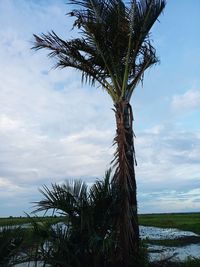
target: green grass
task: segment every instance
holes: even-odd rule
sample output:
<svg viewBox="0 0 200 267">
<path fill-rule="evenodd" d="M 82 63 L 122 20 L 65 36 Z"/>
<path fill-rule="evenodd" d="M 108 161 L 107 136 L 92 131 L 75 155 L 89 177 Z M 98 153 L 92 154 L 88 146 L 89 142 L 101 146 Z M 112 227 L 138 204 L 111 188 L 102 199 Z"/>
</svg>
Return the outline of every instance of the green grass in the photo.
<svg viewBox="0 0 200 267">
<path fill-rule="evenodd" d="M 169 214 L 147 214 L 139 215 L 139 223 L 140 225 L 149 226 L 154 226 L 164 228 L 177 228 L 181 230 L 191 231 L 195 233 L 200 235 L 200 213 L 173 213 Z M 31 222 L 29 221 L 31 220 L 27 217 L 11 217 L 7 218 L 0 218 L 0 226 L 4 226 L 19 225 L 27 223 Z M 59 217 L 38 217 L 37 220 L 39 221 L 43 221 L 55 223 L 60 221 L 63 219 Z"/>
<path fill-rule="evenodd" d="M 153 264 L 149 266 L 151 267 L 162 267 L 160 266 L 169 267 L 200 267 L 200 259 L 189 258 L 184 262 L 167 262 L 163 265 L 157 264 L 159 265 L 155 265 Z"/>
<path fill-rule="evenodd" d="M 7 218 L 0 218 L 0 225 L 1 227 L 4 226 L 23 225 L 22 224 L 30 223 L 30 218 L 26 217 L 11 217 Z M 43 222 L 48 222 L 54 224 L 61 221 L 62 220 L 61 217 L 37 217 L 36 219 L 39 223 L 40 221 Z"/>
<path fill-rule="evenodd" d="M 174 247 L 174 246 L 178 247 L 179 245 L 179 247 L 188 245 L 193 244 L 199 244 L 200 242 L 200 237 L 182 237 L 180 238 L 173 239 L 155 240 L 151 240 L 147 239 L 145 242 L 149 243 L 147 244 L 157 245 L 166 246 L 170 246 Z"/>
<path fill-rule="evenodd" d="M 169 214 L 149 214 L 139 215 L 139 224 L 145 226 L 152 226 L 164 228 L 176 228 L 181 230 L 190 231 L 200 235 L 200 213 L 173 213 Z"/>
<path fill-rule="evenodd" d="M 200 259 L 188 258 L 188 260 L 183 263 L 177 263 L 173 266 L 176 267 L 180 267 L 178 266 L 183 267 L 199 267 L 200 265 Z"/>
</svg>

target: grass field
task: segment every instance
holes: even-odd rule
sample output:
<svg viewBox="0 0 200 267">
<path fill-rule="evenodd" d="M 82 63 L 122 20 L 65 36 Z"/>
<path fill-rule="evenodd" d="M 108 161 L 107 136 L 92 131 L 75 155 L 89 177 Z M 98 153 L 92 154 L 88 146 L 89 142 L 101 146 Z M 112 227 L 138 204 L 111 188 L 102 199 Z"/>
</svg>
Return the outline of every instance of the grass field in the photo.
<svg viewBox="0 0 200 267">
<path fill-rule="evenodd" d="M 190 231 L 200 235 L 200 213 L 173 213 L 169 214 L 149 214 L 139 215 L 139 224 L 145 226 L 152 226 L 164 228 L 176 228 L 181 230 Z"/>
<path fill-rule="evenodd" d="M 10 217 L 6 218 L 0 218 L 0 227 L 3 226 L 7 226 L 20 225 L 28 223 L 30 223 L 30 218 L 28 217 Z M 37 217 L 37 221 L 40 222 L 38 221 L 43 221 L 48 222 L 53 224 L 58 222 L 62 220 L 61 219 L 60 217 Z"/>
<path fill-rule="evenodd" d="M 181 230 L 191 231 L 195 233 L 200 235 L 200 213 L 174 213 L 166 214 L 168 213 L 164 214 L 147 214 L 139 215 L 139 224 L 145 226 L 154 226 L 164 228 L 177 228 Z M 27 217 L 11 217 L 7 218 L 0 218 L 0 226 L 17 225 L 25 224 L 30 222 L 30 219 Z M 37 220 L 40 221 L 45 221 L 55 223 L 60 221 L 63 219 L 60 217 L 38 217 Z"/>
</svg>

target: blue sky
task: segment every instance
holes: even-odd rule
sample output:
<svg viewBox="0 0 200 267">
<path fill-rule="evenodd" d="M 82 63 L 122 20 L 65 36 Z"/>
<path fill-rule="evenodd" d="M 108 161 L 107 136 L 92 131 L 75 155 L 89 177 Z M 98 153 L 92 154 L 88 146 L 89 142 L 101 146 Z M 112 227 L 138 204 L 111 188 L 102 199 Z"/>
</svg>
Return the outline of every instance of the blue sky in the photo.
<svg viewBox="0 0 200 267">
<path fill-rule="evenodd" d="M 37 189 L 45 183 L 48 187 L 53 182 L 61 183 L 68 178 L 81 178 L 91 184 L 97 178 L 101 178 L 108 167 L 113 155 L 112 140 L 115 133 L 114 115 L 111 101 L 104 91 L 81 84 L 80 74 L 72 69 L 58 70 L 52 70 L 53 62 L 47 58 L 44 51 L 36 53 L 31 50 L 32 34 L 46 32 L 52 29 L 64 38 L 68 39 L 74 35 L 71 30 L 72 20 L 65 15 L 69 8 L 64 1 L 45 0 L 41 1 L 31 0 L 1 0 L 0 5 L 0 136 L 0 216 L 20 215 L 31 211 L 31 202 L 40 200 L 41 196 Z M 138 165 L 136 169 L 138 188 L 139 212 L 144 213 L 159 212 L 200 211 L 200 59 L 200 37 L 199 0 L 186 0 L 178 1 L 168 0 L 164 14 L 160 18 L 158 23 L 152 29 L 152 39 L 161 63 L 146 72 L 143 86 L 137 86 L 132 99 L 135 120 L 134 129 L 137 137 L 135 141 Z"/>
</svg>

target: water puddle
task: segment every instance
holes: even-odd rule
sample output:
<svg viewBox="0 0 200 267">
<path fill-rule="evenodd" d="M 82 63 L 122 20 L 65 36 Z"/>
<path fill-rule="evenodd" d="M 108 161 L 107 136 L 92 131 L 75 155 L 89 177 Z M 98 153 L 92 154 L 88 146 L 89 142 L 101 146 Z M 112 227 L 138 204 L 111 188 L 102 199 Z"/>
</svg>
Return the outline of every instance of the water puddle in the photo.
<svg viewBox="0 0 200 267">
<path fill-rule="evenodd" d="M 4 226 L 0 226 L 0 232 L 2 232 L 4 230 L 11 230 L 19 228 L 23 228 L 22 229 L 30 227 L 31 224 L 30 223 L 26 223 L 24 224 L 20 224 L 12 225 Z"/>
<path fill-rule="evenodd" d="M 162 228 L 154 227 L 140 226 L 140 237 L 143 239 L 147 238 L 153 240 L 158 240 L 173 239 L 185 237 L 198 236 L 198 235 L 192 232 L 188 231 L 183 231 L 178 229 L 172 228 Z"/>
<path fill-rule="evenodd" d="M 42 262 L 38 262 L 37 264 L 34 262 L 27 262 L 29 263 L 26 262 L 24 263 L 22 263 L 14 265 L 14 267 L 43 267 L 44 265 L 44 263 Z M 47 266 L 46 264 L 45 266 Z"/>
<path fill-rule="evenodd" d="M 153 245 L 149 244 L 148 247 L 149 252 L 151 261 L 161 260 L 170 257 L 174 256 L 171 260 L 183 261 L 187 259 L 187 257 L 189 257 L 200 258 L 200 243 L 196 243 L 198 244 L 192 244 L 181 246 L 177 246 L 170 247 L 172 246 L 167 246 Z M 152 227 L 140 226 L 140 235 L 142 239 L 159 240 L 174 239 L 188 237 L 198 237 L 198 235 L 192 232 L 188 231 L 182 231 L 177 229 L 171 228 L 164 228 Z"/>
</svg>

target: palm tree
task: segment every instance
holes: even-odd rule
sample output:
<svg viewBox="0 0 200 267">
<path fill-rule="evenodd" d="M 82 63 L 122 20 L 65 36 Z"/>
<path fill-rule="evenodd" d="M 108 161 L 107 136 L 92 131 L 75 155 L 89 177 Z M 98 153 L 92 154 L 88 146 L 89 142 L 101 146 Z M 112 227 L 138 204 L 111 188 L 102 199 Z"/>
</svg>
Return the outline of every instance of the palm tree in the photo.
<svg viewBox="0 0 200 267">
<path fill-rule="evenodd" d="M 80 30 L 80 38 L 76 38 L 66 41 L 62 39 L 53 31 L 40 36 L 34 35 L 35 39 L 34 46 L 34 50 L 45 49 L 49 50 L 49 56 L 56 59 L 55 67 L 65 68 L 70 67 L 80 71 L 82 74 L 82 80 L 87 82 L 91 85 L 100 85 L 109 94 L 113 101 L 117 128 L 114 143 L 116 147 L 113 163 L 115 170 L 113 181 L 120 189 L 120 207 L 117 215 L 116 224 L 118 235 L 115 248 L 116 258 L 123 266 L 135 265 L 129 263 L 131 254 L 137 255 L 139 247 L 139 234 L 137 212 L 136 185 L 134 164 L 136 163 L 135 158 L 132 121 L 133 122 L 132 108 L 130 102 L 132 94 L 138 83 L 143 80 L 145 70 L 158 62 L 154 48 L 149 37 L 151 28 L 162 12 L 165 6 L 165 0 L 131 0 L 127 3 L 121 0 L 68 0 L 68 3 L 74 5 L 74 9 L 68 14 L 76 19 L 73 26 Z"/>
<path fill-rule="evenodd" d="M 118 195 L 115 190 L 116 188 L 111 185 L 110 180 L 111 171 L 108 171 L 102 181 L 97 181 L 89 190 L 83 181 L 67 181 L 62 185 L 53 184 L 51 188 L 44 186 L 41 192 L 44 198 L 40 201 L 36 203 L 36 208 L 33 213 L 44 211 L 52 210 L 61 214 L 63 223 L 56 226 L 58 227 L 39 224 L 33 220 L 34 232 L 37 242 L 37 247 L 35 255 L 31 253 L 29 257 L 32 260 L 40 261 L 48 265 L 62 267 L 66 266 L 71 267 L 85 267 L 89 266 L 94 267 L 101 267 L 116 266 L 113 257 L 113 249 L 115 241 L 115 229 L 113 229 L 113 223 L 115 216 L 115 211 L 116 207 L 115 203 Z"/>
</svg>

